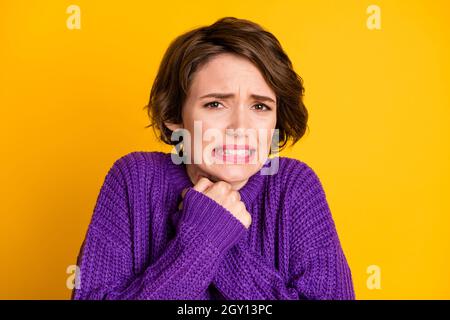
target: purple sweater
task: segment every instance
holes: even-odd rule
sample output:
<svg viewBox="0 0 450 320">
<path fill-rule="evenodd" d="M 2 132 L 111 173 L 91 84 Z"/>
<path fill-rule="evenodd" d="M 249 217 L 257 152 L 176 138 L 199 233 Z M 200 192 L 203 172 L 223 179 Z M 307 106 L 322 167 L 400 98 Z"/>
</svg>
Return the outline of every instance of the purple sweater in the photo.
<svg viewBox="0 0 450 320">
<path fill-rule="evenodd" d="M 188 177 L 184 164 L 176 165 L 172 162 L 170 153 L 155 152 L 132 152 L 115 161 L 105 178 L 84 240 L 77 258 L 79 283 L 72 293 L 72 299 L 85 299 L 252 300 L 343 299 L 355 299 L 351 273 L 339 240 L 334 222 L 321 183 L 312 169 L 301 161 L 279 156 L 279 169 L 275 175 L 261 175 L 260 171 L 250 177 L 246 185 L 239 190 L 241 198 L 252 217 L 252 224 L 248 229 L 226 209 L 210 198 L 192 188 L 185 194 L 182 210 L 178 209 L 182 189 L 194 186 Z M 273 165 L 269 159 L 264 166 Z"/>
</svg>

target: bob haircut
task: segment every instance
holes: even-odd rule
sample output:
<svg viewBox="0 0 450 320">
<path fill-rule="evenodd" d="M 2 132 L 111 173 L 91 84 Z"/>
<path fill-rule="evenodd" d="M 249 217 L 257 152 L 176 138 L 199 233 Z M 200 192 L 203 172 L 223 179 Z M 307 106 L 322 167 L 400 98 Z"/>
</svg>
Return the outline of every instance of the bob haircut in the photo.
<svg viewBox="0 0 450 320">
<path fill-rule="evenodd" d="M 178 142 L 171 140 L 172 131 L 163 122 L 182 124 L 181 110 L 189 90 L 190 83 L 196 70 L 214 56 L 221 53 L 233 53 L 249 59 L 259 70 L 267 83 L 276 94 L 277 102 L 277 116 L 276 127 L 279 131 L 278 152 L 282 150 L 290 139 L 293 145 L 303 136 L 307 128 L 308 112 L 303 102 L 304 90 L 302 78 L 294 70 L 290 60 L 275 37 L 259 25 L 251 21 L 232 17 L 224 17 L 209 26 L 200 27 L 184 33 L 173 40 L 164 55 L 151 90 L 149 102 L 145 107 L 151 122 L 146 128 L 152 127 L 159 139 L 166 144 L 174 145 Z M 155 127 L 159 130 L 159 134 L 155 132 Z"/>
</svg>

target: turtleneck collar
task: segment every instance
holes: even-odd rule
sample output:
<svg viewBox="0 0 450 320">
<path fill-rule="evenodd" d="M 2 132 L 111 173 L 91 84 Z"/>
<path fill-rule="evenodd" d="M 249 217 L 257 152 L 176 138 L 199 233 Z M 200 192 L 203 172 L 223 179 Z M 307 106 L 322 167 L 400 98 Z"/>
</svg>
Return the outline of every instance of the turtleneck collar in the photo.
<svg viewBox="0 0 450 320">
<path fill-rule="evenodd" d="M 189 177 L 187 173 L 186 165 L 183 163 L 178 165 L 174 163 L 171 158 L 171 153 L 165 153 L 164 160 L 167 170 L 167 177 L 172 185 L 177 194 L 181 194 L 181 191 L 185 188 L 193 187 L 193 184 Z M 264 165 L 254 174 L 250 176 L 246 184 L 238 190 L 241 196 L 241 200 L 248 206 L 252 204 L 255 199 L 260 192 L 265 180 L 266 176 L 261 174 L 262 168 L 270 166 L 271 159 L 267 159 Z"/>
</svg>

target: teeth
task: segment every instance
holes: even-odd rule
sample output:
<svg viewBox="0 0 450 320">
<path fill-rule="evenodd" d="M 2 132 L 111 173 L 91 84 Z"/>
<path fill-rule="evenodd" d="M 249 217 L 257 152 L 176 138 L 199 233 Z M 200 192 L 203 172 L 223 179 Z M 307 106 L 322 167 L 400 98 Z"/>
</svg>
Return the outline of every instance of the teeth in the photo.
<svg viewBox="0 0 450 320">
<path fill-rule="evenodd" d="M 221 149 L 216 149 L 217 154 L 219 155 L 223 155 L 223 154 L 227 155 L 231 155 L 244 156 L 252 154 L 252 150 L 244 150 L 246 149 L 235 150 L 231 149 L 231 150 L 226 149 L 224 152 L 224 150 L 220 148 Z"/>
</svg>

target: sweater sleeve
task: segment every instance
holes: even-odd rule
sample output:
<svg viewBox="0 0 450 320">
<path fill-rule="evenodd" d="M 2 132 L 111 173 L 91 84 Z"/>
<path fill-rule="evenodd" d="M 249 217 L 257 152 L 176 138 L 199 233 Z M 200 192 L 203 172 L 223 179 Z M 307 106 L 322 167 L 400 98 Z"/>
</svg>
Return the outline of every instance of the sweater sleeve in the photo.
<svg viewBox="0 0 450 320">
<path fill-rule="evenodd" d="M 354 300 L 355 296 L 351 271 L 344 253 L 328 203 L 325 192 L 319 178 L 311 168 L 304 164 L 293 192 L 290 220 L 291 230 L 290 257 L 290 283 L 296 290 L 300 299 L 327 300 Z"/>
<path fill-rule="evenodd" d="M 245 227 L 223 207 L 202 193 L 190 188 L 185 195 L 182 213 L 175 237 L 168 244 L 163 254 L 140 274 L 133 273 L 133 258 L 131 234 L 129 224 L 129 211 L 127 203 L 127 191 L 120 167 L 117 161 L 107 175 L 100 192 L 88 230 L 77 259 L 79 270 L 78 279 L 80 284 L 72 291 L 72 299 L 87 299 L 91 300 L 102 299 L 112 300 L 133 299 L 169 300 L 196 299 L 207 289 L 226 251 L 238 241 L 245 231 Z"/>
<path fill-rule="evenodd" d="M 261 257 L 245 244 L 240 243 L 230 249 L 228 254 L 221 264 L 213 281 L 213 283 L 223 296 L 228 300 L 290 300 L 297 299 L 298 295 L 295 288 L 289 286 L 277 270 L 271 266 Z"/>
<path fill-rule="evenodd" d="M 294 202 L 290 210 L 292 217 L 290 222 L 291 228 L 290 262 L 292 265 L 289 279 L 284 279 L 277 269 L 267 263 L 264 259 L 245 244 L 241 242 L 231 249 L 219 268 L 213 283 L 226 299 L 239 300 L 287 300 L 310 299 L 354 299 L 354 294 L 350 270 L 340 244 L 326 199 L 321 185 L 316 175 L 308 168 L 302 186 L 294 189 L 293 193 L 301 192 L 302 196 L 292 198 L 303 200 Z"/>
</svg>

